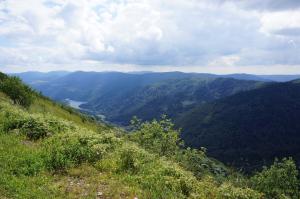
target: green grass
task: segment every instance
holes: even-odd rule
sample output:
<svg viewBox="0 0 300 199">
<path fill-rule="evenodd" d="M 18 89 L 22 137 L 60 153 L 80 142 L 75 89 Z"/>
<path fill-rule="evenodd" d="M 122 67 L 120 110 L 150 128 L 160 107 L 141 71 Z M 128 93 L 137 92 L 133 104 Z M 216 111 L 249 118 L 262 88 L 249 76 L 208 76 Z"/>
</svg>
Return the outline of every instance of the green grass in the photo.
<svg viewBox="0 0 300 199">
<path fill-rule="evenodd" d="M 33 143 L 26 140 L 23 136 L 11 134 L 6 134 L 2 132 L 0 134 L 0 195 L 5 196 L 9 198 L 49 198 L 49 195 L 56 195 L 56 191 L 51 188 L 50 182 L 53 176 L 42 173 L 43 169 L 43 165 L 41 157 L 39 153 L 40 151 L 40 147 L 38 143 Z"/>
<path fill-rule="evenodd" d="M 101 192 L 107 197 L 109 196 L 115 198 L 121 195 L 134 197 L 136 190 L 132 188 L 127 187 L 120 183 L 120 181 L 112 177 L 111 173 L 100 172 L 90 165 L 84 164 L 76 168 L 71 168 L 62 173 L 53 174 L 45 170 L 43 160 L 41 156 L 41 143 L 31 142 L 21 135 L 9 134 L 1 132 L 0 135 L 0 198 L 18 198 L 22 199 L 43 198 L 95 198 L 97 192 Z"/>
</svg>

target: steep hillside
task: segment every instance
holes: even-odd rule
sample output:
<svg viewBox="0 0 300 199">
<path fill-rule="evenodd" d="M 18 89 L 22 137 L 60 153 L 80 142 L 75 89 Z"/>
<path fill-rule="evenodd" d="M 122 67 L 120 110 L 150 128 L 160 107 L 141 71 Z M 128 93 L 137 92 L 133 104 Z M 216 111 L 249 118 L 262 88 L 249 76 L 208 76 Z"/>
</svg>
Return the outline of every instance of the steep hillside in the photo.
<svg viewBox="0 0 300 199">
<path fill-rule="evenodd" d="M 59 106 L 29 89 L 17 79 L 7 77 L 1 73 L 0 78 L 0 141 L 0 194 L 2 198 L 123 198 L 230 198 L 258 198 L 262 198 L 263 194 L 250 188 L 247 179 L 237 174 L 228 177 L 232 173 L 220 163 L 207 157 L 205 151 L 199 150 L 183 149 L 178 131 L 173 128 L 173 124 L 167 119 L 145 123 L 137 123 L 133 132 L 128 135 L 117 129 L 88 121 L 80 114 Z M 17 98 L 29 97 L 33 99 L 29 105 L 21 103 Z M 6 89 L 6 87 L 13 88 L 13 92 Z M 22 92 L 26 89 L 26 96 Z M 16 92 L 20 95 L 11 95 Z M 291 194 L 297 194 L 296 190 Z M 259 186 L 254 189 L 259 190 Z"/>
<path fill-rule="evenodd" d="M 181 127 L 185 130 L 181 137 L 186 141 L 187 145 L 195 147 L 204 147 L 208 148 L 208 154 L 222 161 L 242 168 L 249 169 L 259 168 L 262 164 L 269 164 L 276 157 L 290 156 L 296 159 L 299 164 L 300 158 L 300 124 L 299 120 L 300 116 L 300 84 L 296 82 L 276 83 L 253 90 L 238 93 L 232 96 L 199 106 L 181 117 L 177 122 L 179 127 Z"/>
</svg>

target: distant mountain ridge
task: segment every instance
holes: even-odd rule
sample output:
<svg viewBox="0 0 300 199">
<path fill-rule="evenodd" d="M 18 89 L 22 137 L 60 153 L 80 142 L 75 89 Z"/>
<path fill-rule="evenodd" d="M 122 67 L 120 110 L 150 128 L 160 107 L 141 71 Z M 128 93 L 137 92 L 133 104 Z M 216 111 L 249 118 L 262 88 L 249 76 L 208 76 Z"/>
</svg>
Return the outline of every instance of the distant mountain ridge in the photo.
<svg viewBox="0 0 300 199">
<path fill-rule="evenodd" d="M 88 102 L 80 107 L 91 110 L 97 114 L 105 115 L 108 120 L 114 122 L 124 125 L 128 125 L 130 119 L 135 115 L 139 116 L 142 120 L 150 120 L 158 117 L 162 114 L 166 114 L 174 118 L 180 114 L 189 110 L 196 105 L 224 97 L 243 90 L 248 90 L 254 88 L 263 82 L 253 81 L 248 79 L 262 80 L 263 79 L 250 75 L 241 74 L 220 76 L 216 75 L 201 73 L 184 73 L 178 72 L 154 73 L 142 73 L 138 74 L 114 72 L 85 72 L 80 71 L 69 73 L 59 76 L 55 74 L 52 80 L 48 78 L 48 74 L 36 75 L 34 77 L 40 77 L 40 82 L 36 78 L 32 81 L 26 80 L 30 84 L 36 89 L 55 100 L 61 101 L 68 99 Z M 29 77 L 21 73 L 20 77 Z M 239 80 L 243 78 L 247 80 Z"/>
<path fill-rule="evenodd" d="M 256 75 L 244 73 L 240 73 L 230 74 L 221 75 L 206 73 L 185 73 L 177 71 L 169 72 L 159 72 L 145 71 L 121 72 L 114 71 L 96 72 L 91 72 L 77 71 L 73 72 L 65 71 L 57 71 L 45 72 L 31 71 L 27 71 L 29 72 L 15 73 L 11 73 L 11 75 L 15 75 L 20 77 L 28 83 L 30 83 L 30 81 L 40 79 L 38 80 L 43 80 L 46 78 L 53 78 L 62 77 L 68 75 L 72 73 L 96 73 L 100 74 L 119 73 L 136 75 L 155 74 L 167 74 L 165 73 L 174 74 L 185 74 L 193 76 L 197 75 L 200 76 L 212 77 L 217 78 L 217 77 L 232 78 L 242 80 L 267 81 L 284 82 L 295 80 L 300 78 L 300 74 L 292 75 Z"/>
</svg>

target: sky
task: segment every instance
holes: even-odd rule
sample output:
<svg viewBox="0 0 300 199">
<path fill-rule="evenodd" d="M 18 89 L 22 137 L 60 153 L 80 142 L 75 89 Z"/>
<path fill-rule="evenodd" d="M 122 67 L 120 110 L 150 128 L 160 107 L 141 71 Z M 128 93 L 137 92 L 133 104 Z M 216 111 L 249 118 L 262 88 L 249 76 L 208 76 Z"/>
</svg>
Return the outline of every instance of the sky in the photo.
<svg viewBox="0 0 300 199">
<path fill-rule="evenodd" d="M 168 71 L 203 72 L 220 74 L 237 73 L 268 74 L 300 74 L 300 0 L 294 0 L 130 0 L 0 0 L 0 71 L 7 72 L 67 70 L 72 71 L 80 70 L 85 71 Z"/>
</svg>

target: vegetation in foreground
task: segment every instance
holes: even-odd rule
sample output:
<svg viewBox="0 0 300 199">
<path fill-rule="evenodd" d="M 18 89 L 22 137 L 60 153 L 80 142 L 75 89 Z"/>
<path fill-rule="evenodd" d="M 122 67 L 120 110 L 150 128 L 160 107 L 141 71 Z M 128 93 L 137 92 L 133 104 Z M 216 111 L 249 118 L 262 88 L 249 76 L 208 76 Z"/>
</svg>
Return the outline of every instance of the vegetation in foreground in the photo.
<svg viewBox="0 0 300 199">
<path fill-rule="evenodd" d="M 2 198 L 132 198 L 136 196 L 140 198 L 208 198 L 226 199 L 283 198 L 299 198 L 299 189 L 298 172 L 294 162 L 290 159 L 275 161 L 274 165 L 249 178 L 232 171 L 218 162 L 207 157 L 204 149 L 199 150 L 184 148 L 184 143 L 179 138 L 179 133 L 168 119 L 164 117 L 160 120 L 142 123 L 138 119 L 133 120 L 133 131 L 129 134 L 123 134 L 120 130 L 102 125 L 98 126 L 90 121 L 78 120 L 80 116 L 63 109 L 49 113 L 40 109 L 58 109 L 55 104 L 46 103 L 47 99 L 40 98 L 33 90 L 27 91 L 28 96 L 33 97 L 32 103 L 28 106 L 8 98 L 6 90 L 1 90 L 0 109 L 0 194 Z M 43 101 L 44 106 L 38 106 Z M 1 79 L 1 88 L 4 83 Z"/>
</svg>

